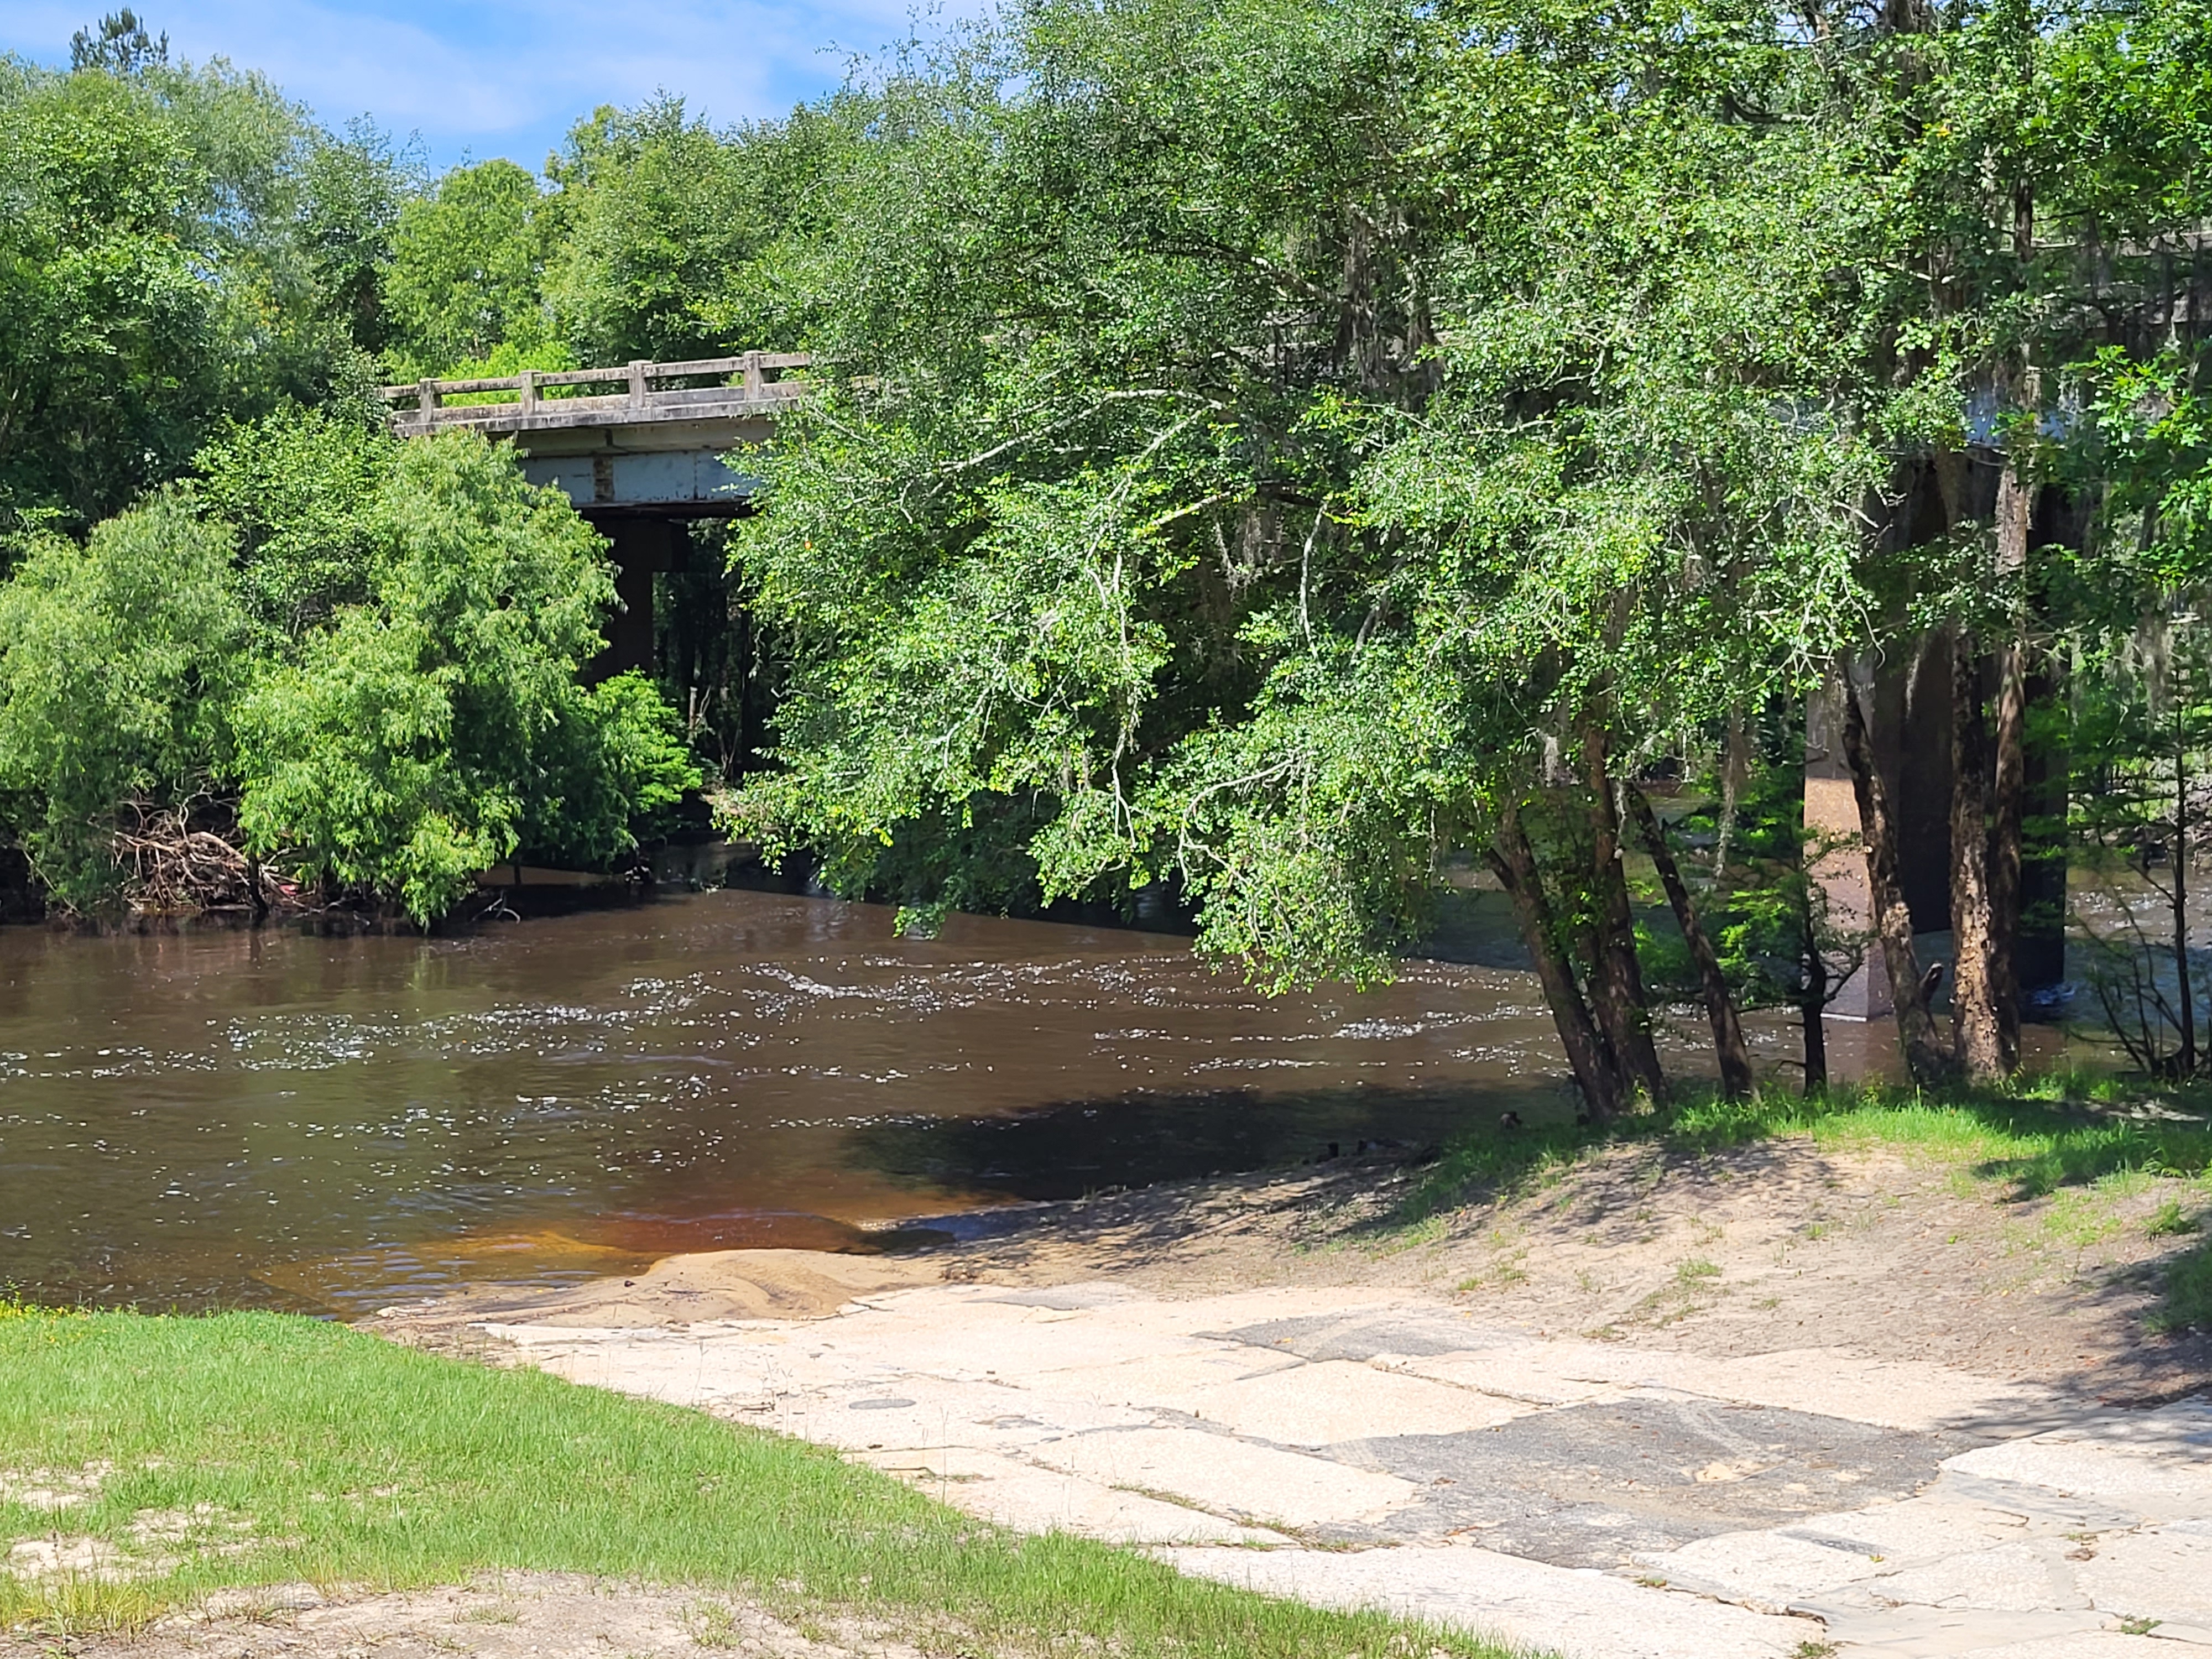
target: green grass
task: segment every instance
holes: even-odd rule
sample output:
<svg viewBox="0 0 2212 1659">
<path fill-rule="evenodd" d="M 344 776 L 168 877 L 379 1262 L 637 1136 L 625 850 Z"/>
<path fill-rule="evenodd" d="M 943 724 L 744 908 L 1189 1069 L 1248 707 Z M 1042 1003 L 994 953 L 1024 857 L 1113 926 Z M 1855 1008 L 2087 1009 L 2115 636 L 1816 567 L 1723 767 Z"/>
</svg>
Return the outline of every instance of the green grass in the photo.
<svg viewBox="0 0 2212 1659">
<path fill-rule="evenodd" d="M 1066 1536 L 1020 1537 L 978 1522 L 884 1476 L 806 1443 L 520 1370 L 501 1370 L 405 1350 L 341 1327 L 265 1313 L 192 1317 L 50 1313 L 0 1303 L 0 1558 L 15 1540 L 103 1538 L 157 1568 L 138 1578 L 0 1576 L 0 1629 L 27 1625 L 52 1632 L 130 1626 L 220 1588 L 299 1581 L 383 1589 L 462 1582 L 491 1569 L 561 1571 L 751 1595 L 787 1618 L 851 1613 L 890 1620 L 926 1649 L 983 1653 L 1326 1656 L 1444 1654 L 1501 1659 L 1485 1644 L 1375 1615 L 1333 1613 L 1186 1578 L 1139 1554 Z M 85 1503 L 49 1511 L 23 1503 L 24 1476 L 78 1478 L 104 1470 Z"/>
<path fill-rule="evenodd" d="M 1608 1125 L 1536 1124 L 1510 1133 L 1483 1131 L 1451 1144 L 1399 1209 L 1398 1225 L 1424 1222 L 1478 1197 L 1514 1199 L 1540 1191 L 1606 1147 L 1640 1144 L 1674 1156 L 1695 1157 L 1775 1138 L 1801 1136 L 1839 1152 L 1884 1148 L 1954 1170 L 1964 1186 L 2015 1204 L 2048 1198 L 2039 1224 L 2057 1243 L 2082 1247 L 2124 1228 L 2116 1200 L 2172 1185 L 2148 1228 L 2154 1237 L 2194 1228 L 2192 1210 L 2212 1203 L 2212 1113 L 2199 1096 L 2128 1099 L 2115 1082 L 2058 1075 L 2002 1095 L 1887 1089 L 1838 1090 L 1809 1099 L 1772 1092 L 1741 1103 L 1690 1094 L 1666 1110 L 1631 1115 Z M 2168 1268 L 2164 1305 L 2152 1322 L 2157 1329 L 2212 1328 L 2212 1244 L 2179 1256 Z"/>
<path fill-rule="evenodd" d="M 2199 1224 L 2196 1218 L 2185 1212 L 2178 1199 L 2167 1199 L 2159 1205 L 2147 1225 L 2147 1232 L 2153 1237 L 2183 1236 L 2196 1231 Z"/>
<path fill-rule="evenodd" d="M 2178 1257 L 2166 1269 L 2163 1304 L 2149 1318 L 2152 1329 L 2161 1332 L 2176 1332 L 2185 1329 L 2212 1331 L 2212 1243 L 2202 1244 Z"/>
</svg>

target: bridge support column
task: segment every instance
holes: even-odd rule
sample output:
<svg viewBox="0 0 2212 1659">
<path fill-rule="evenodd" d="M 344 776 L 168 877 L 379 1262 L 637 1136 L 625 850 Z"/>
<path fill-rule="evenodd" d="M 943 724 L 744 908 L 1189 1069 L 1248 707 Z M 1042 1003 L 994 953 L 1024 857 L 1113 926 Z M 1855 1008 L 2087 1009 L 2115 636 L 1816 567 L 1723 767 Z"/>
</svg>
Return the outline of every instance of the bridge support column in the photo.
<svg viewBox="0 0 2212 1659">
<path fill-rule="evenodd" d="M 1897 828 L 1899 876 L 1923 965 L 1951 959 L 1950 874 L 1951 723 L 1949 643 L 1942 633 L 1929 633 L 1910 659 L 1886 665 L 1860 686 L 1869 707 L 1870 746 L 1887 787 Z M 1874 918 L 1856 796 L 1842 744 L 1843 686 L 1833 678 L 1808 705 L 1803 802 L 1812 876 L 1826 896 L 1829 922 L 1838 932 L 1871 932 Z M 2042 826 L 2063 823 L 2067 786 L 2064 760 L 2031 748 L 2027 757 L 2028 828 L 2024 848 L 2021 928 L 2008 944 L 2023 994 L 2057 985 L 2063 978 L 2066 864 L 2063 833 Z M 1893 1010 L 1892 989 L 1878 947 L 1869 946 L 1864 963 L 1830 1005 L 1831 1018 L 1860 1021 L 1886 1019 Z M 2047 678 L 2030 685 L 2031 702 L 2043 703 L 2057 694 Z"/>
<path fill-rule="evenodd" d="M 1942 933 L 1946 938 L 1923 945 L 1923 955 L 1948 956 L 1950 770 L 1948 647 L 1941 635 L 1929 635 L 1911 660 L 1883 667 L 1859 689 L 1869 707 L 1869 744 L 1886 784 L 1896 823 L 1900 884 L 1916 934 Z M 1821 846 L 1810 871 L 1826 896 L 1829 924 L 1840 933 L 1871 933 L 1875 917 L 1854 786 L 1844 758 L 1842 738 L 1844 685 L 1833 678 L 1808 707 L 1803 820 L 1808 842 Z M 1886 1018 L 1893 1008 L 1892 988 L 1879 950 L 1869 946 L 1862 965 L 1830 1004 L 1830 1018 L 1861 1021 Z"/>
<path fill-rule="evenodd" d="M 679 524 L 669 518 L 625 517 L 611 520 L 601 526 L 612 542 L 611 556 L 617 566 L 616 588 L 619 608 L 607 621 L 607 647 L 592 666 L 592 678 L 599 680 L 632 669 L 650 672 L 654 665 L 654 576 L 682 567 L 689 540 Z"/>
<path fill-rule="evenodd" d="M 1855 789 L 1844 754 L 1842 739 L 1844 687 L 1833 677 L 1808 705 L 1807 752 L 1803 787 L 1803 826 L 1807 842 L 1808 874 L 1824 902 L 1826 925 L 1838 934 L 1866 935 L 1873 931 L 1874 915 L 1869 878 L 1860 842 L 1861 828 Z M 1869 950 L 1861 965 L 1833 997 L 1826 1012 L 1831 1018 L 1862 1022 L 1887 1018 L 1893 1006 L 1889 978 L 1876 952 Z"/>
</svg>

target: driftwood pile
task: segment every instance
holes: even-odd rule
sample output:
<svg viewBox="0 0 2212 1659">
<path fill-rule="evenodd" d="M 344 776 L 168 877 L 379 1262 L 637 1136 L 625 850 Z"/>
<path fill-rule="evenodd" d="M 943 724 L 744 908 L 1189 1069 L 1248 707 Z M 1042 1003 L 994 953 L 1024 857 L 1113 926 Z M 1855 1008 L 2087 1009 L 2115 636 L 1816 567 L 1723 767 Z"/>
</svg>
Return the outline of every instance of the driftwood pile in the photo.
<svg viewBox="0 0 2212 1659">
<path fill-rule="evenodd" d="M 116 859 L 123 871 L 125 902 L 135 915 L 168 915 L 227 908 L 249 908 L 258 917 L 274 908 L 296 908 L 301 896 L 295 885 L 283 879 L 280 872 L 248 855 L 235 842 L 235 819 L 228 802 L 198 796 L 178 805 L 163 807 L 141 799 L 126 803 L 112 840 Z"/>
</svg>

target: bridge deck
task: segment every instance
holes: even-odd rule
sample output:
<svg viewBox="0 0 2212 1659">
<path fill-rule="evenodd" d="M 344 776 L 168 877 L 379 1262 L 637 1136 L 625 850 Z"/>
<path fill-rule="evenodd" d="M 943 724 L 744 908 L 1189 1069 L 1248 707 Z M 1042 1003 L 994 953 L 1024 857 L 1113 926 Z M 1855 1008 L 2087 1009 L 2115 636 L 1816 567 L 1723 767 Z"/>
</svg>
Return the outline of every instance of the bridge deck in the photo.
<svg viewBox="0 0 2212 1659">
<path fill-rule="evenodd" d="M 400 436 L 421 436 L 448 427 L 466 427 L 495 435 L 552 434 L 583 428 L 737 420 L 771 415 L 805 393 L 805 380 L 787 376 L 811 364 L 806 354 L 751 352 L 735 356 L 667 362 L 634 362 L 618 368 L 550 372 L 529 370 L 514 376 L 471 380 L 432 380 L 382 389 L 386 401 L 415 406 L 395 408 L 392 429 Z M 619 392 L 592 393 L 582 388 L 618 386 Z M 495 398 L 454 404 L 448 398 Z"/>
</svg>

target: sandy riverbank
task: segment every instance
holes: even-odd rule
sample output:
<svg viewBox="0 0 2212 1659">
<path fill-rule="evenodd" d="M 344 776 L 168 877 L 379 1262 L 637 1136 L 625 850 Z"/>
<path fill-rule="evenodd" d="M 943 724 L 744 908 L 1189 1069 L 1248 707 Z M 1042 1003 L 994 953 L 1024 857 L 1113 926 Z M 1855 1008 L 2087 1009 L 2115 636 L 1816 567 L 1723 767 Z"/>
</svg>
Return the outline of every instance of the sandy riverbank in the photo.
<svg viewBox="0 0 2212 1659">
<path fill-rule="evenodd" d="M 2090 1659 L 2136 1651 L 2136 1631 L 2212 1646 L 2212 1419 L 2205 1341 L 2145 1334 L 2162 1243 L 2142 1224 L 2155 1193 L 2104 1192 L 2094 1225 L 2068 1195 L 2002 1204 L 1936 1159 L 1783 1139 L 1695 1157 L 1648 1146 L 1612 1147 L 1513 1200 L 1473 1206 L 1408 1228 L 1390 1219 L 1418 1169 L 1389 1157 L 961 1219 L 967 1236 L 907 1255 L 736 1252 L 671 1258 L 635 1277 L 518 1299 L 490 1289 L 373 1322 L 399 1340 L 483 1351 L 829 1443 L 981 1516 L 1023 1528 L 1075 1530 L 1161 1550 L 1186 1571 L 1316 1601 L 1419 1613 L 1585 1659 L 1783 1659 L 1802 1653 Z"/>
</svg>

